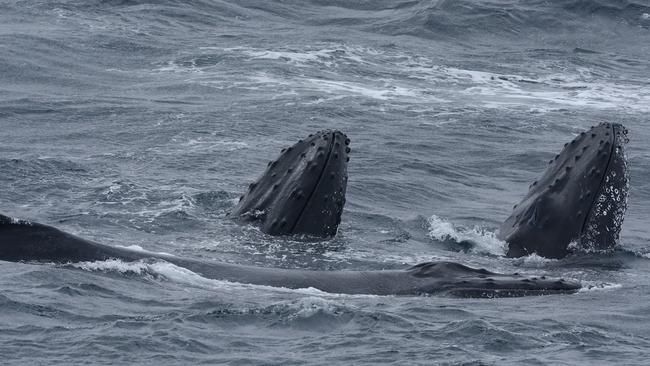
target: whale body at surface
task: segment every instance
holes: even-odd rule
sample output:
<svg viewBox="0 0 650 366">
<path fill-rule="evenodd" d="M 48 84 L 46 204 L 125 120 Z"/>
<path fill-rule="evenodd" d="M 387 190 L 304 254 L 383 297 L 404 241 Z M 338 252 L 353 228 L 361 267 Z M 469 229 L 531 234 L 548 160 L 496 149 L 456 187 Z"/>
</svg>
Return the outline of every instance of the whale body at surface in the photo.
<svg viewBox="0 0 650 366">
<path fill-rule="evenodd" d="M 517 274 L 500 274 L 481 269 L 475 269 L 453 262 L 429 262 L 403 269 L 366 271 L 324 271 L 270 268 L 182 258 L 174 256 L 105 245 L 80 238 L 47 225 L 14 219 L 0 215 L 0 260 L 17 262 L 21 261 L 62 263 L 116 259 L 131 261 L 153 258 L 166 261 L 190 270 L 207 278 L 242 283 L 295 289 L 312 288 L 331 293 L 384 295 L 411 295 L 432 294 L 462 297 L 509 297 L 571 293 L 581 288 L 577 282 L 541 277 L 524 276 Z"/>
</svg>

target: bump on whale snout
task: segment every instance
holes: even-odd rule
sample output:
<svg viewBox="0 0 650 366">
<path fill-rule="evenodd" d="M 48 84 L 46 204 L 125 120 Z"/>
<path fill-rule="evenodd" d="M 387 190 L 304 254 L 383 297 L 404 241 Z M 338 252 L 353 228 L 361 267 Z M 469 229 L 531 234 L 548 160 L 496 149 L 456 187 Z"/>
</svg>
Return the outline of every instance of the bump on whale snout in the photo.
<svg viewBox="0 0 650 366">
<path fill-rule="evenodd" d="M 588 251 L 608 249 L 612 248 L 617 242 L 627 205 L 628 179 L 627 163 L 623 146 L 628 142 L 626 129 L 621 124 L 602 123 L 580 134 L 572 141 L 566 144 L 561 152 L 552 159 L 542 177 L 531 185 L 528 193 L 520 203 L 514 207 L 512 214 L 502 224 L 499 231 L 499 237 L 508 243 L 508 257 L 518 257 L 534 253 L 549 258 L 562 258 L 575 249 Z M 575 248 L 569 244 L 575 243 Z"/>
<path fill-rule="evenodd" d="M 263 175 L 255 182 L 249 185 L 247 192 L 243 195 L 231 215 L 243 221 L 258 224 L 263 232 L 272 235 L 285 235 L 302 234 L 315 237 L 328 238 L 336 234 L 345 202 L 345 196 L 347 184 L 347 165 L 349 160 L 350 142 L 346 135 L 337 130 L 325 130 L 316 133 L 290 147 L 281 150 L 281 155 L 275 160 L 269 162 Z"/>
</svg>

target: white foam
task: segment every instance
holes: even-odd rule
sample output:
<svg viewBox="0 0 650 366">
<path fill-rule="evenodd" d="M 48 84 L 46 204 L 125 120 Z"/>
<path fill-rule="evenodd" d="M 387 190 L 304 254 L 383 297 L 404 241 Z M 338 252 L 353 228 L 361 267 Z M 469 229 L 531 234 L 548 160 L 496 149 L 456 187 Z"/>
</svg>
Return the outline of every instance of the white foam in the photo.
<svg viewBox="0 0 650 366">
<path fill-rule="evenodd" d="M 583 292 L 604 291 L 608 291 L 617 289 L 622 288 L 622 284 L 602 283 L 594 283 L 587 281 L 583 281 L 582 286 L 578 292 Z"/>
<path fill-rule="evenodd" d="M 328 93 L 342 95 L 342 94 L 363 96 L 374 99 L 385 100 L 401 97 L 417 97 L 417 93 L 412 89 L 402 87 L 393 85 L 388 85 L 372 87 L 361 83 L 316 79 L 302 79 L 306 82 L 305 86 Z"/>
<path fill-rule="evenodd" d="M 275 89 L 275 96 L 308 94 L 310 92 L 319 92 L 329 94 L 329 97 L 306 102 L 308 104 L 320 103 L 344 98 L 350 96 L 356 96 L 385 101 L 388 100 L 408 100 L 411 102 L 442 102 L 442 99 L 427 95 L 421 95 L 418 90 L 409 87 L 396 85 L 386 82 L 370 85 L 362 81 L 360 82 L 320 79 L 304 77 L 297 77 L 290 79 L 283 79 L 277 78 L 265 73 L 259 73 L 250 77 L 253 82 L 265 87 Z M 277 87 L 285 87 L 290 89 L 281 93 L 277 89 Z"/>
<path fill-rule="evenodd" d="M 111 185 L 102 192 L 104 197 L 103 204 L 118 204 L 124 206 L 137 201 L 143 201 L 147 199 L 146 191 L 133 184 L 126 183 L 122 181 L 113 181 Z"/>
<path fill-rule="evenodd" d="M 341 309 L 341 304 L 337 303 L 337 302 L 320 297 L 308 296 L 309 297 L 302 298 L 288 305 L 295 313 L 289 317 L 290 319 L 305 318 L 309 318 L 319 313 L 336 314 Z"/>
<path fill-rule="evenodd" d="M 535 268 L 542 268 L 546 267 L 550 263 L 557 262 L 557 259 L 551 259 L 540 256 L 535 253 L 525 256 L 512 259 L 513 262 L 522 267 Z"/>
<path fill-rule="evenodd" d="M 184 142 L 180 144 L 185 147 L 189 147 L 191 151 L 203 150 L 214 151 L 227 151 L 227 152 L 244 149 L 248 147 L 248 143 L 241 141 L 235 141 L 231 140 L 208 138 L 204 138 L 198 137 L 196 138 L 190 138 Z M 184 151 L 188 151 L 185 148 Z"/>
<path fill-rule="evenodd" d="M 203 69 L 194 65 L 190 67 L 183 65 L 178 64 L 173 61 L 169 61 L 151 71 L 155 73 L 165 73 L 182 74 L 193 73 L 200 74 L 205 73 Z"/>
<path fill-rule="evenodd" d="M 159 66 L 154 72 L 183 73 L 185 81 L 223 90 L 240 89 L 270 91 L 269 96 L 273 98 L 308 95 L 312 98 L 292 102 L 309 104 L 329 102 L 350 96 L 361 97 L 410 105 L 433 105 L 443 103 L 478 105 L 490 108 L 527 108 L 535 112 L 545 112 L 569 107 L 603 109 L 626 109 L 650 113 L 650 87 L 642 83 L 619 81 L 601 72 L 584 67 L 575 67 L 558 74 L 556 65 L 541 65 L 542 69 L 533 77 L 522 73 L 498 73 L 485 70 L 445 66 L 433 59 L 406 54 L 398 50 L 380 50 L 338 43 L 322 43 L 305 48 L 301 45 L 294 48 L 288 46 L 272 49 L 248 47 L 223 48 L 219 47 L 201 47 L 198 53 L 228 55 L 244 62 L 283 62 L 302 68 L 300 73 L 276 74 L 271 71 L 264 73 L 231 75 L 212 65 L 203 66 L 192 63 L 172 61 Z M 346 74 L 344 67 L 352 64 L 358 68 L 364 68 L 376 75 L 372 77 Z M 309 69 L 319 69 L 317 78 Z"/>
<path fill-rule="evenodd" d="M 335 67 L 339 64 L 346 63 L 370 64 L 367 57 L 382 54 L 379 51 L 365 47 L 351 46 L 340 44 L 322 44 L 314 46 L 319 48 L 307 49 L 300 49 L 284 48 L 273 50 L 244 47 L 225 48 L 213 47 L 201 47 L 200 50 L 207 50 L 218 51 L 243 56 L 247 61 L 264 59 L 285 61 L 299 67 L 303 67 L 308 66 L 313 63 L 318 63 L 326 67 L 331 68 Z"/>
<path fill-rule="evenodd" d="M 115 247 L 122 248 L 146 254 L 160 255 L 171 256 L 175 256 L 175 255 L 165 252 L 155 252 L 147 250 L 138 245 L 123 246 L 119 245 L 114 245 Z"/>
<path fill-rule="evenodd" d="M 84 262 L 67 264 L 73 267 L 88 271 L 113 272 L 124 274 L 137 275 L 158 280 L 162 279 L 179 284 L 203 289 L 214 290 L 224 290 L 235 291 L 239 290 L 249 292 L 252 288 L 266 291 L 291 293 L 316 297 L 338 298 L 345 297 L 361 298 L 376 297 L 378 295 L 355 295 L 328 293 L 311 287 L 307 288 L 293 289 L 261 285 L 247 284 L 207 278 L 200 275 L 190 270 L 162 260 L 148 261 L 125 262 L 120 260 L 112 259 L 104 261 Z M 306 308 L 313 308 L 313 306 L 305 306 L 304 315 L 310 311 Z"/>
<path fill-rule="evenodd" d="M 185 193 L 181 193 L 180 197 L 159 202 L 154 206 L 133 212 L 133 214 L 144 218 L 148 222 L 153 222 L 162 215 L 179 212 L 187 212 L 192 210 L 195 206 L 194 201 L 191 196 Z M 158 190 L 163 190 L 166 188 L 161 186 Z"/>
<path fill-rule="evenodd" d="M 460 243 L 466 241 L 473 242 L 474 246 L 471 250 L 475 252 L 480 252 L 498 255 L 505 255 L 506 243 L 498 239 L 495 233 L 480 227 L 476 226 L 469 228 L 456 227 L 451 223 L 441 218 L 436 215 L 432 215 L 428 220 L 429 226 L 429 236 L 438 240 L 452 240 Z"/>
<path fill-rule="evenodd" d="M 108 259 L 110 260 L 99 261 L 71 263 L 70 266 L 89 271 L 116 272 L 124 274 L 133 274 L 144 275 L 151 272 L 150 269 L 150 264 L 141 261 L 133 262 L 126 262 L 116 259 Z"/>
<path fill-rule="evenodd" d="M 227 281 L 214 280 L 203 277 L 185 268 L 177 266 L 171 263 L 160 260 L 154 261 L 144 261 L 126 262 L 116 259 L 111 259 L 103 261 L 83 262 L 69 264 L 72 266 L 89 271 L 114 272 L 125 274 L 131 274 L 140 275 L 144 277 L 161 277 L 172 282 L 205 288 L 221 288 L 225 286 L 231 287 L 231 283 Z M 234 284 L 235 287 L 240 284 Z"/>
<path fill-rule="evenodd" d="M 420 57 L 416 59 L 409 58 L 399 64 L 403 70 L 436 85 L 441 88 L 449 87 L 449 99 L 454 99 L 452 94 L 464 95 L 463 99 L 496 108 L 514 106 L 524 106 L 539 110 L 541 104 L 547 104 L 543 109 L 550 109 L 561 106 L 585 107 L 603 109 L 630 109 L 648 112 L 650 108 L 650 88 L 642 86 L 605 81 L 589 68 L 582 67 L 562 74 L 551 73 L 534 78 L 520 75 L 494 73 L 483 71 L 440 66 L 429 60 Z"/>
<path fill-rule="evenodd" d="M 249 59 L 262 59 L 281 60 L 285 60 L 299 66 L 305 66 L 310 62 L 314 62 L 331 57 L 328 53 L 328 50 L 309 51 L 305 52 L 295 51 L 278 51 L 260 50 L 241 48 L 230 48 L 223 51 L 238 51 L 243 54 L 249 56 Z M 331 63 L 324 63 L 331 66 Z"/>
<path fill-rule="evenodd" d="M 150 253 L 140 246 L 139 245 L 135 245 L 125 246 L 115 245 L 115 247 L 117 247 L 135 251 L 147 253 Z"/>
</svg>

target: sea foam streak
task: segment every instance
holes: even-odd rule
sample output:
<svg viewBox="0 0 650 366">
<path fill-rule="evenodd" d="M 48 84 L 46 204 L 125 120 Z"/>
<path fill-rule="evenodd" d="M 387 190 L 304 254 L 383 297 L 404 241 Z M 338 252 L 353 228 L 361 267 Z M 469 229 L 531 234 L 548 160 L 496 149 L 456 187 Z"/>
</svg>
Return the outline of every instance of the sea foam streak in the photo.
<svg viewBox="0 0 650 366">
<path fill-rule="evenodd" d="M 273 292 L 281 292 L 312 296 L 332 298 L 346 297 L 347 298 L 360 298 L 377 297 L 378 295 L 357 294 L 353 295 L 345 294 L 327 293 L 311 287 L 307 288 L 293 289 L 261 285 L 238 283 L 225 280 L 210 279 L 202 276 L 190 270 L 162 260 L 143 260 L 132 262 L 127 262 L 117 259 L 110 259 L 103 261 L 99 261 L 72 263 L 65 265 L 88 271 L 95 272 L 113 272 L 128 275 L 134 275 L 149 279 L 170 281 L 174 283 L 198 288 L 211 290 L 248 291 L 252 288 Z"/>
<path fill-rule="evenodd" d="M 222 89 L 272 90 L 274 97 L 320 93 L 326 101 L 335 101 L 339 98 L 349 96 L 409 104 L 438 103 L 471 103 L 490 108 L 529 108 L 533 110 L 550 110 L 569 107 L 607 109 L 624 109 L 650 113 L 650 88 L 644 85 L 611 82 L 610 77 L 589 67 L 574 67 L 558 73 L 556 68 L 541 67 L 537 75 L 531 76 L 524 70 L 502 73 L 485 70 L 444 65 L 444 60 L 436 60 L 420 55 L 415 55 L 399 49 L 385 50 L 338 43 L 323 43 L 309 46 L 299 45 L 273 49 L 248 47 L 225 48 L 208 46 L 200 47 L 195 54 L 186 57 L 219 59 L 225 57 L 255 64 L 255 71 L 244 75 L 229 76 L 222 73 L 217 63 L 200 63 L 183 60 L 169 62 L 154 72 L 187 72 L 185 82 L 193 82 Z M 276 71 L 276 65 L 288 65 L 306 70 L 297 74 Z M 376 76 L 372 78 L 362 77 L 357 70 L 363 70 Z M 308 99 L 301 103 L 312 104 L 313 100 Z M 310 72 L 314 68 L 320 71 L 316 74 Z"/>
</svg>

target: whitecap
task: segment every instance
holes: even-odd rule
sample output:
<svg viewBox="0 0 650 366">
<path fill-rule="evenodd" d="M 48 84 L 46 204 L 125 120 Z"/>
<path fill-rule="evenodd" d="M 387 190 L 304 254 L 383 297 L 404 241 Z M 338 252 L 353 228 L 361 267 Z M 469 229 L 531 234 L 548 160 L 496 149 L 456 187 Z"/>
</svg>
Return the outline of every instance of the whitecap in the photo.
<svg viewBox="0 0 650 366">
<path fill-rule="evenodd" d="M 129 275 L 137 275 L 147 279 L 164 280 L 186 286 L 210 290 L 235 291 L 239 290 L 248 292 L 253 289 L 275 292 L 289 293 L 314 297 L 341 298 L 374 298 L 379 295 L 356 294 L 354 295 L 346 294 L 328 293 L 312 287 L 294 289 L 261 285 L 240 283 L 217 279 L 206 278 L 186 268 L 178 266 L 163 260 L 143 260 L 132 262 L 127 262 L 117 259 L 108 259 L 110 260 L 72 263 L 66 265 L 92 272 L 114 272 Z M 314 308 L 305 304 L 303 313 L 308 315 L 308 308 Z"/>
<path fill-rule="evenodd" d="M 522 267 L 535 268 L 542 268 L 547 267 L 549 263 L 557 262 L 557 259 L 553 259 L 542 257 L 535 253 L 525 256 L 512 259 L 513 263 L 517 265 Z"/>
<path fill-rule="evenodd" d="M 467 242 L 474 244 L 471 250 L 475 252 L 483 253 L 487 253 L 495 255 L 504 255 L 506 248 L 506 243 L 498 239 L 495 233 L 478 226 L 474 226 L 470 228 L 458 227 L 436 215 L 432 215 L 428 220 L 429 226 L 429 236 L 435 239 L 443 241 L 446 240 L 452 240 L 458 243 Z"/>
<path fill-rule="evenodd" d="M 577 292 L 584 292 L 603 291 L 607 291 L 622 288 L 622 284 L 610 283 L 597 283 L 589 281 L 583 281 L 581 289 Z"/>
</svg>

